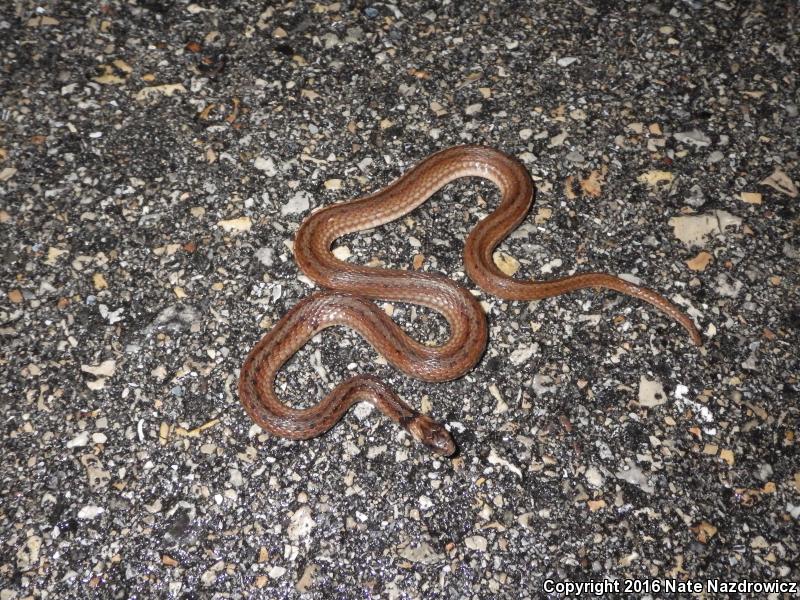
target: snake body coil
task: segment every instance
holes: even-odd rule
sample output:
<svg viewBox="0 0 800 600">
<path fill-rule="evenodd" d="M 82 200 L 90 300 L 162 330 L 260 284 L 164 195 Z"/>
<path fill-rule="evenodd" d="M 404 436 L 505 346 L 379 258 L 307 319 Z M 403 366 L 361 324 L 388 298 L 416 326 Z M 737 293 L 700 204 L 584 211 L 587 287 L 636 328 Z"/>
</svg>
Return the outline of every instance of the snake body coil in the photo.
<svg viewBox="0 0 800 600">
<path fill-rule="evenodd" d="M 243 406 L 256 423 L 273 434 L 292 439 L 308 439 L 320 435 L 335 425 L 354 402 L 370 401 L 434 452 L 449 457 L 456 447 L 446 428 L 408 406 L 382 381 L 363 374 L 342 382 L 315 406 L 303 409 L 290 408 L 277 398 L 274 388 L 275 375 L 290 357 L 321 329 L 342 324 L 358 331 L 388 362 L 408 375 L 425 381 L 438 382 L 459 378 L 475 366 L 485 349 L 488 335 L 485 315 L 478 301 L 463 287 L 443 276 L 421 272 L 392 270 L 356 265 L 339 260 L 331 252 L 332 243 L 342 235 L 379 226 L 411 212 L 447 183 L 462 177 L 477 176 L 493 182 L 500 189 L 501 201 L 495 210 L 477 224 L 467 238 L 464 250 L 465 271 L 487 293 L 509 300 L 537 300 L 585 288 L 606 288 L 647 301 L 684 327 L 696 345 L 701 345 L 701 336 L 690 318 L 657 292 L 605 273 L 584 273 L 541 282 L 516 281 L 499 270 L 492 259 L 494 249 L 525 219 L 533 200 L 533 184 L 527 170 L 518 161 L 494 149 L 478 146 L 456 146 L 433 154 L 377 193 L 326 208 L 309 215 L 298 230 L 294 246 L 295 259 L 303 272 L 328 291 L 318 292 L 296 304 L 250 351 L 240 371 L 239 394 Z M 425 306 L 441 314 L 447 320 L 451 335 L 444 344 L 431 348 L 412 339 L 371 300 L 404 302 Z"/>
</svg>

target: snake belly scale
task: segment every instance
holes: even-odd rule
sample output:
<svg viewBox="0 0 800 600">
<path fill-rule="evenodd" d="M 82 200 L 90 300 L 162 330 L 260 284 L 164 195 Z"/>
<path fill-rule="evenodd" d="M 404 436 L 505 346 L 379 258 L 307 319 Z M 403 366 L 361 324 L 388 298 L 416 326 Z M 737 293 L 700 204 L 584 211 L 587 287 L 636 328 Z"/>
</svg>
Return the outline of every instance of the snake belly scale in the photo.
<svg viewBox="0 0 800 600">
<path fill-rule="evenodd" d="M 356 265 L 336 259 L 330 248 L 340 236 L 385 224 L 411 212 L 449 182 L 462 177 L 481 177 L 494 183 L 500 190 L 501 201 L 495 210 L 477 224 L 468 236 L 463 250 L 466 274 L 487 293 L 508 300 L 537 300 L 585 288 L 606 288 L 646 301 L 684 327 L 695 345 L 702 344 L 700 334 L 690 318 L 660 294 L 606 273 L 583 273 L 551 280 L 531 282 L 513 279 L 501 272 L 492 259 L 494 249 L 525 219 L 533 201 L 534 186 L 526 169 L 517 160 L 493 148 L 472 145 L 451 147 L 429 156 L 380 191 L 350 202 L 329 206 L 306 217 L 297 233 L 293 252 L 301 270 L 324 289 L 299 302 L 251 349 L 240 371 L 239 396 L 246 411 L 257 424 L 274 435 L 292 439 L 311 439 L 331 429 L 355 402 L 369 401 L 431 450 L 447 457 L 455 452 L 454 442 L 445 427 L 407 405 L 384 382 L 370 375 L 358 375 L 339 384 L 316 405 L 301 409 L 289 407 L 278 399 L 274 387 L 277 371 L 311 338 L 325 328 L 342 324 L 357 331 L 393 366 L 412 377 L 433 383 L 459 378 L 475 366 L 485 350 L 488 334 L 486 318 L 478 301 L 469 291 L 444 276 L 423 272 L 393 270 Z M 373 300 L 411 303 L 429 308 L 441 314 L 448 323 L 450 336 L 443 344 L 430 348 L 407 335 Z"/>
</svg>

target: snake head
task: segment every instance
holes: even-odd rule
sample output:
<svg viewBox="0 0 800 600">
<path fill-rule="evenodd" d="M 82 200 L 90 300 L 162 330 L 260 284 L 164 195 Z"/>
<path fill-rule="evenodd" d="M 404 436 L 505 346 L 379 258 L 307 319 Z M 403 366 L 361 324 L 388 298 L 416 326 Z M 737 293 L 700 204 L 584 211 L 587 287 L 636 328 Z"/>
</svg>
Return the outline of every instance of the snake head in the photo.
<svg viewBox="0 0 800 600">
<path fill-rule="evenodd" d="M 441 424 L 436 422 L 426 415 L 417 414 L 410 420 L 406 426 L 411 435 L 430 450 L 437 454 L 447 457 L 453 455 L 456 449 L 455 443 L 447 430 Z"/>
</svg>

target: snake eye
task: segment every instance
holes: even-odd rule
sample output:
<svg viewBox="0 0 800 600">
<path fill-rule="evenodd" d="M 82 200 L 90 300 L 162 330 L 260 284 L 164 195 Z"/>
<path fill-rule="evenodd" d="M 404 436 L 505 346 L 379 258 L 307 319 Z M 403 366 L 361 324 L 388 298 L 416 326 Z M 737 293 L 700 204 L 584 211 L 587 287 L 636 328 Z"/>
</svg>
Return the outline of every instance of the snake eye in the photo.
<svg viewBox="0 0 800 600">
<path fill-rule="evenodd" d="M 425 415 L 416 415 L 407 426 L 408 431 L 421 443 L 435 453 L 443 456 L 448 457 L 454 454 L 456 449 L 454 441 L 448 431 L 440 424 L 434 421 L 429 417 Z"/>
</svg>

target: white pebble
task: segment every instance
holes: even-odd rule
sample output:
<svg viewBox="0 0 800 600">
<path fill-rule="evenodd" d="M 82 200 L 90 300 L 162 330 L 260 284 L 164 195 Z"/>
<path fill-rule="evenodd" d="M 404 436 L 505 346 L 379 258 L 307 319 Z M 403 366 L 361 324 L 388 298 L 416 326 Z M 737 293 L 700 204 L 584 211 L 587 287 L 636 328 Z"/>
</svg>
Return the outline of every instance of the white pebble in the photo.
<svg viewBox="0 0 800 600">
<path fill-rule="evenodd" d="M 88 445 L 89 440 L 89 436 L 88 432 L 84 431 L 79 434 L 75 437 L 67 442 L 66 445 L 67 448 L 83 447 Z"/>
<path fill-rule="evenodd" d="M 87 520 L 92 519 L 104 513 L 105 509 L 101 507 L 92 505 L 87 505 L 80 509 L 77 515 L 78 519 Z"/>
</svg>

